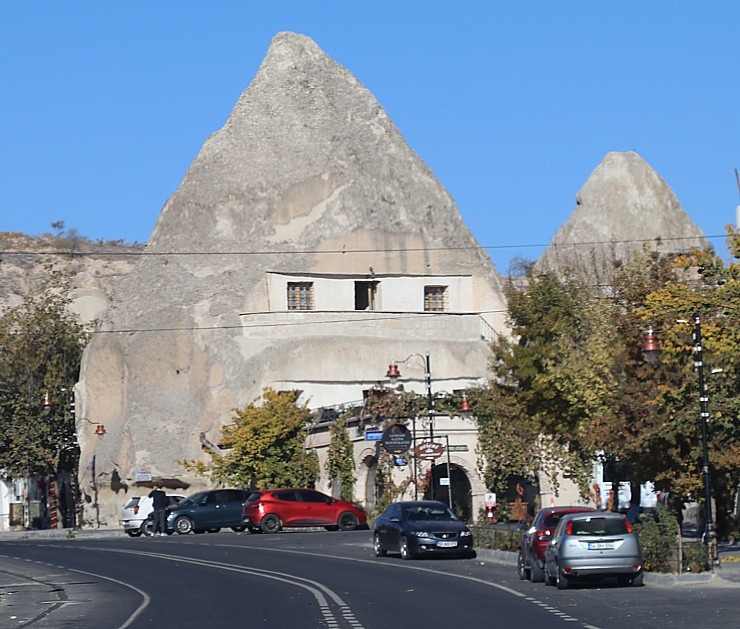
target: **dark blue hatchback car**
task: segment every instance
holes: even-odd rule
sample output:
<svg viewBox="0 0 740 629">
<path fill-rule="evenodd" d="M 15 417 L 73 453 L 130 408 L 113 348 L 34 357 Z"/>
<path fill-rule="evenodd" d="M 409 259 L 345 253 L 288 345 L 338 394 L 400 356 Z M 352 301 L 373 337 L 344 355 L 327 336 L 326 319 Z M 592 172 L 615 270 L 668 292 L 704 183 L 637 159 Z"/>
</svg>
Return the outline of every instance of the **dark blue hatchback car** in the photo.
<svg viewBox="0 0 740 629">
<path fill-rule="evenodd" d="M 175 507 L 170 509 L 167 518 L 167 533 L 175 532 L 179 534 L 211 532 L 217 532 L 222 528 L 229 527 L 238 532 L 245 530 L 245 526 L 242 521 L 242 511 L 244 503 L 252 492 L 238 489 L 219 489 L 196 493 L 190 496 Z"/>
</svg>

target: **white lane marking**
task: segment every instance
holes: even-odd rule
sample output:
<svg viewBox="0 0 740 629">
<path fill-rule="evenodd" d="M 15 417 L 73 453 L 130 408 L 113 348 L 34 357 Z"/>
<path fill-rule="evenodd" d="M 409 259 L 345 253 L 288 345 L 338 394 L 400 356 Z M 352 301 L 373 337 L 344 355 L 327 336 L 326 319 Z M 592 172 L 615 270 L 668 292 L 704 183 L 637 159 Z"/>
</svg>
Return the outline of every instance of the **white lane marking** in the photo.
<svg viewBox="0 0 740 629">
<path fill-rule="evenodd" d="M 548 605 L 527 595 L 500 584 L 476 577 L 441 572 L 434 570 L 417 566 L 402 564 L 394 564 L 393 568 L 405 569 L 446 576 L 478 583 L 486 586 L 495 588 L 527 601 L 532 602 L 541 607 L 545 607 Z M 263 547 L 258 550 L 291 554 L 295 554 L 347 561 L 346 557 L 292 549 L 272 548 Z M 229 544 L 206 544 L 201 542 L 197 545 L 205 546 L 231 548 L 244 550 L 244 546 Z M 359 558 L 351 558 L 349 561 L 377 565 L 384 565 L 381 561 Z M 107 552 L 118 552 L 151 556 L 151 554 L 139 551 L 131 551 L 120 549 L 107 549 Z M 583 629 L 601 629 L 597 626 L 591 625 L 583 623 Z M 304 580 L 321 588 L 326 587 L 321 584 L 305 579 Z M 567 621 L 581 622 L 576 618 L 568 616 Z M 88 550 L 103 550 L 97 547 L 83 547 Z M 172 555 L 159 555 L 165 559 L 172 559 Z M 225 564 L 213 563 L 215 568 Z M 286 575 L 295 579 L 303 579 L 292 575 Z M 547 611 L 557 611 L 557 608 L 551 608 Z M 187 557 L 179 559 L 188 561 Z M 358 624 L 358 629 L 363 628 Z M 248 569 L 258 571 L 260 569 Z M 327 588 L 328 592 L 334 593 Z"/>
<path fill-rule="evenodd" d="M 150 596 L 145 592 L 139 588 L 125 582 L 109 577 L 90 572 L 69 568 L 70 571 L 95 577 L 119 584 L 120 585 L 130 588 L 142 596 L 143 600 L 137 609 L 131 614 L 126 622 L 118 627 L 117 629 L 125 629 L 130 626 L 149 604 L 151 600 Z"/>
<path fill-rule="evenodd" d="M 547 603 L 543 603 L 524 594 L 508 587 L 494 582 L 467 575 L 458 575 L 406 564 L 394 564 L 394 568 L 406 569 L 430 573 L 437 575 L 442 575 L 479 583 L 488 586 L 493 587 L 518 597 L 534 603 L 539 606 L 544 607 L 549 607 Z M 261 547 L 260 550 L 321 557 L 347 561 L 346 557 L 318 553 L 291 549 L 267 548 Z M 351 558 L 349 561 L 365 563 L 376 565 L 383 565 L 383 562 L 375 560 L 360 558 Z M 228 548 L 244 549 L 244 546 L 229 544 L 216 544 L 212 545 Z M 596 626 L 584 624 L 584 629 L 601 629 Z M 581 622 L 578 619 L 569 616 L 569 621 Z M 548 611 L 557 611 L 557 609 L 550 607 Z"/>
<path fill-rule="evenodd" d="M 32 562 L 52 567 L 60 568 L 66 571 L 64 575 L 45 575 L 38 577 L 30 577 L 33 583 L 36 579 L 49 578 L 53 578 L 59 576 L 67 576 L 68 572 L 73 572 L 102 579 L 116 583 L 133 590 L 142 596 L 143 601 L 134 613 L 129 616 L 128 620 L 116 629 L 126 629 L 143 611 L 148 606 L 151 599 L 144 591 L 132 585 L 125 582 L 101 575 L 71 568 L 65 568 L 61 566 L 40 561 L 34 561 Z M 79 604 L 78 602 L 58 600 L 54 602 L 42 602 L 42 604 L 54 604 L 60 607 L 70 604 Z M 12 558 L 17 560 L 32 561 L 30 560 L 10 555 L 0 555 L 8 558 Z M 66 583 L 52 582 L 51 585 L 58 586 L 62 586 Z M 41 582 L 39 585 L 49 586 L 51 584 Z"/>
<path fill-rule="evenodd" d="M 357 620 L 350 608 L 339 595 L 326 586 L 316 581 L 295 575 L 268 570 L 187 557 L 141 551 L 117 549 L 105 549 L 89 547 L 84 547 L 85 549 L 105 552 L 112 552 L 158 558 L 163 560 L 187 563 L 266 578 L 296 586 L 308 590 L 315 598 L 327 623 L 334 628 L 339 626 L 327 600 L 327 596 L 337 605 L 344 619 L 356 629 L 363 629 L 362 625 Z"/>
</svg>

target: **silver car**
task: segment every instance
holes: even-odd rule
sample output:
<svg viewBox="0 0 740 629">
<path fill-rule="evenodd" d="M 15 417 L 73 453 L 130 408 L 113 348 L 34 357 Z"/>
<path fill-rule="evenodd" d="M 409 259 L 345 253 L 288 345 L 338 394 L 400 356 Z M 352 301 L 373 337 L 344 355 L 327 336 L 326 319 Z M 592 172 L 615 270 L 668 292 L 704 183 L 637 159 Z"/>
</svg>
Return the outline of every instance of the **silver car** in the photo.
<svg viewBox="0 0 740 629">
<path fill-rule="evenodd" d="M 557 584 L 558 589 L 567 589 L 572 582 L 615 577 L 622 584 L 642 585 L 643 581 L 642 555 L 638 537 L 627 518 L 623 514 L 609 512 L 571 513 L 561 519 L 545 552 L 545 585 Z"/>
</svg>

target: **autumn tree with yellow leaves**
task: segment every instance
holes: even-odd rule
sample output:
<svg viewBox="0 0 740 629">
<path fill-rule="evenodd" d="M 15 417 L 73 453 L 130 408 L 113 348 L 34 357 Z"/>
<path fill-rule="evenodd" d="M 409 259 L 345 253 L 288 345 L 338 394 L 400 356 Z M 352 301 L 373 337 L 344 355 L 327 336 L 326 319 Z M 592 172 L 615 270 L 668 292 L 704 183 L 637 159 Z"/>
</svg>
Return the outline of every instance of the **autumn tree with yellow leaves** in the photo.
<svg viewBox="0 0 740 629">
<path fill-rule="evenodd" d="M 674 498 L 674 507 L 701 496 L 701 449 L 698 383 L 693 360 L 692 323 L 695 316 L 702 318 L 703 351 L 710 409 L 709 428 L 710 457 L 720 525 L 731 526 L 729 515 L 740 477 L 740 402 L 737 395 L 740 385 L 740 235 L 728 227 L 729 262 L 710 251 L 692 250 L 683 255 L 663 256 L 645 250 L 628 264 L 615 265 L 609 286 L 591 286 L 574 276 L 538 275 L 531 273 L 525 286 L 510 284 L 507 292 L 513 337 L 499 339 L 493 346 L 493 378 L 490 384 L 473 395 L 479 427 L 481 465 L 490 488 L 503 492 L 509 475 L 548 474 L 555 481 L 563 468 L 579 483 L 585 496 L 592 461 L 601 456 L 624 462 L 635 485 L 650 480 Z M 654 328 L 664 350 L 659 364 L 647 364 L 641 350 L 647 327 Z"/>
</svg>

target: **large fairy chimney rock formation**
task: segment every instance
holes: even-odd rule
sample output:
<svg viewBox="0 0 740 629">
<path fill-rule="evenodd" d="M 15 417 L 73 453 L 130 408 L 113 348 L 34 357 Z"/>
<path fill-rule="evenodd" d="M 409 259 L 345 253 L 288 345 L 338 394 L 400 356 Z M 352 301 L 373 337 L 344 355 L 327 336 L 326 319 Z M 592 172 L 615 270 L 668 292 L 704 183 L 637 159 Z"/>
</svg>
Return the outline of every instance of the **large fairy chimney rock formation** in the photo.
<svg viewBox="0 0 740 629">
<path fill-rule="evenodd" d="M 277 306 L 269 301 L 269 272 L 376 276 L 451 274 L 471 276 L 476 311 L 504 312 L 505 305 L 496 269 L 468 230 L 446 190 L 408 145 L 374 97 L 349 73 L 304 36 L 284 32 L 275 37 L 255 78 L 239 99 L 224 127 L 209 138 L 162 211 L 143 257 L 121 285 L 85 355 L 77 400 L 88 422 L 104 422 L 107 434 L 96 438 L 94 424 L 79 422 L 81 448 L 80 474 L 83 490 L 91 492 L 93 462 L 99 479 L 97 490 L 119 492 L 105 518 L 114 522 L 125 488 L 133 483 L 135 467 L 148 466 L 155 478 L 182 478 L 188 475 L 177 461 L 202 457 L 201 432 L 216 441 L 219 428 L 231 420 L 234 408 L 259 398 L 263 385 L 288 380 L 287 371 L 307 373 L 333 361 L 333 374 L 355 369 L 369 359 L 372 347 L 359 338 L 336 341 L 315 338 L 262 341 L 256 333 L 243 334 L 240 313 L 271 313 Z M 485 365 L 483 355 L 473 358 Z"/>
<path fill-rule="evenodd" d="M 557 232 L 551 243 L 535 265 L 535 270 L 541 272 L 572 272 L 592 280 L 604 282 L 608 280 L 615 261 L 627 261 L 646 244 L 653 250 L 665 253 L 688 250 L 691 246 L 708 247 L 703 232 L 695 225 L 684 211 L 670 187 L 641 156 L 634 152 L 610 152 L 593 172 L 576 197 L 577 207 L 566 222 Z"/>
</svg>

